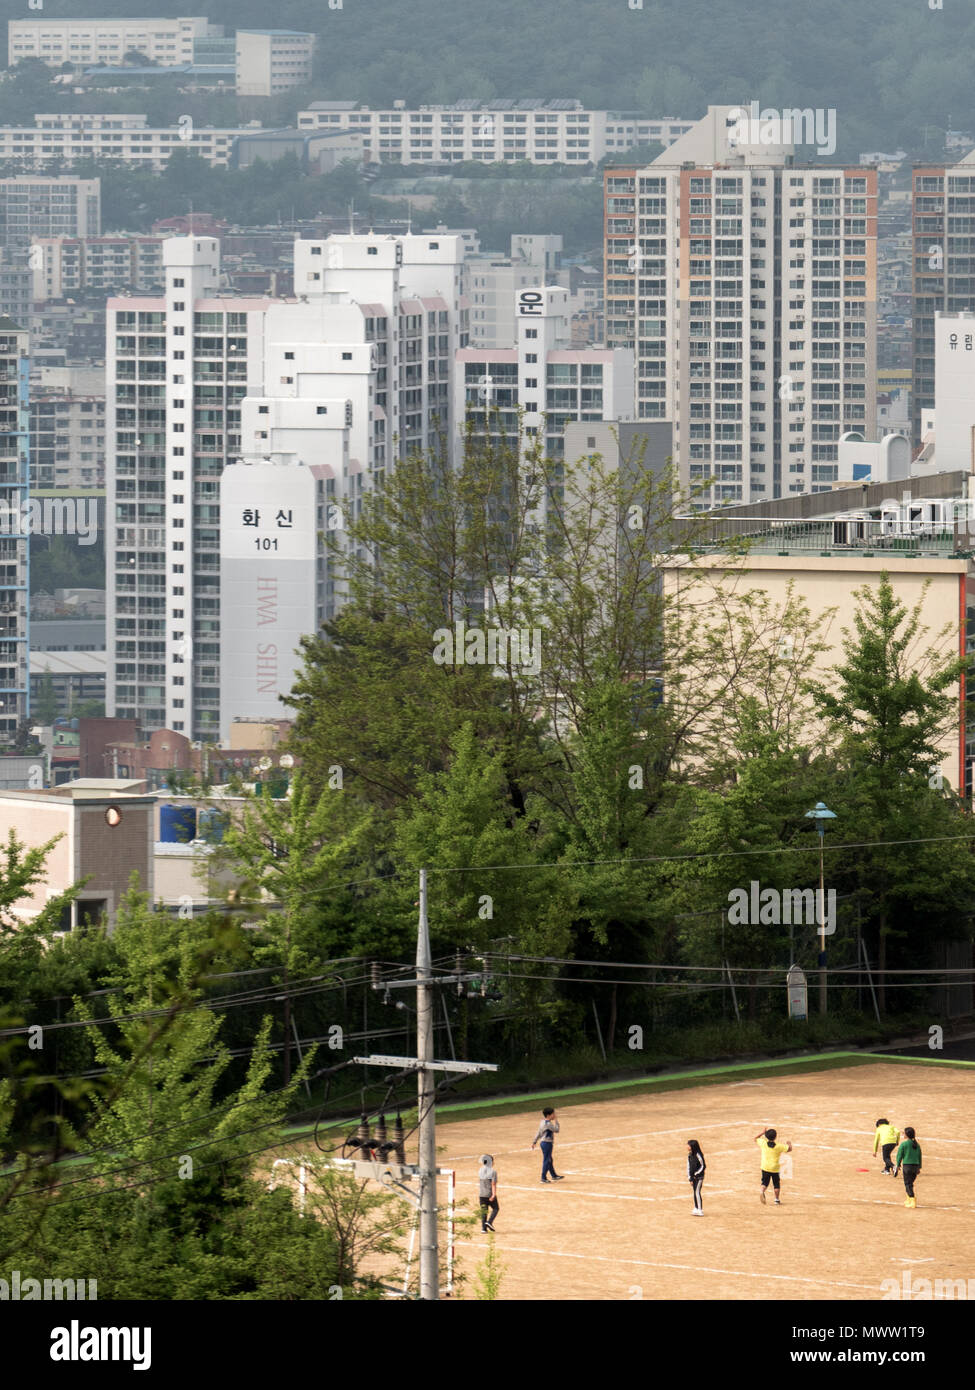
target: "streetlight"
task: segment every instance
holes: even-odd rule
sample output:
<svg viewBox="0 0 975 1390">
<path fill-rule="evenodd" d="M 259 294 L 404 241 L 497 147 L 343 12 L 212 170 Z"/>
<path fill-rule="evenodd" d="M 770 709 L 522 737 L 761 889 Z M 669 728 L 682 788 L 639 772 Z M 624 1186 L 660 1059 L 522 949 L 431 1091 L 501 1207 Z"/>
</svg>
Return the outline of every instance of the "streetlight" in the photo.
<svg viewBox="0 0 975 1390">
<path fill-rule="evenodd" d="M 825 821 L 837 818 L 822 802 L 818 802 L 814 809 L 806 812 L 806 818 L 814 819 L 819 836 L 820 868 L 819 908 L 820 924 L 819 981 L 819 1002 L 820 1013 L 825 1015 L 827 1011 L 827 990 L 826 967 L 827 962 L 826 943 L 825 895 L 824 886 L 824 845 Z"/>
</svg>

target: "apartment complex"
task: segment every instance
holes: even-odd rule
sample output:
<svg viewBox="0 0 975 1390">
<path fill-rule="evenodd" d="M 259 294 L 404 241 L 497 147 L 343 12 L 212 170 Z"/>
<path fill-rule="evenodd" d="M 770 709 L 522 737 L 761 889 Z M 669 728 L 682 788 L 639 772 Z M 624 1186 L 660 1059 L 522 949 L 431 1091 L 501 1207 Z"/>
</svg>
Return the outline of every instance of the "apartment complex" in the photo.
<svg viewBox="0 0 975 1390">
<path fill-rule="evenodd" d="M 559 268 L 563 243 L 562 236 L 516 234 L 511 237 L 510 255 L 505 257 L 482 254 L 468 255 L 467 262 L 471 346 L 487 348 L 513 347 L 517 336 L 517 296 L 519 291 L 543 283 L 552 283 Z"/>
<path fill-rule="evenodd" d="M 430 105 L 411 110 L 401 101 L 388 108 L 375 110 L 354 101 L 319 101 L 298 113 L 298 127 L 305 130 L 352 129 L 362 133 L 366 157 L 370 162 L 429 163 L 518 161 L 575 164 L 597 163 L 610 153 L 618 152 L 641 142 L 669 144 L 694 123 L 667 118 L 657 120 L 586 108 L 576 99 L 480 101 L 469 99 L 446 105 Z"/>
<path fill-rule="evenodd" d="M 975 309 L 975 150 L 952 167 L 918 167 L 913 170 L 912 390 L 912 430 L 915 446 L 920 442 L 922 415 L 935 404 L 935 318 L 939 311 L 954 313 Z"/>
<path fill-rule="evenodd" d="M 573 422 L 630 421 L 634 416 L 634 357 L 631 349 L 572 348 L 567 288 L 538 286 L 517 292 L 517 344 L 509 349 L 483 349 L 472 347 L 458 353 L 454 386 L 455 414 L 459 431 L 470 421 L 478 435 L 511 438 L 519 435 L 519 409 L 522 432 L 532 435 L 544 434 L 545 451 L 553 458 L 564 457 L 566 427 Z"/>
<path fill-rule="evenodd" d="M 38 302 L 97 291 L 128 289 L 142 291 L 163 286 L 162 236 L 119 235 L 98 237 L 32 237 L 31 244 L 32 299 Z"/>
<path fill-rule="evenodd" d="M 307 85 L 312 79 L 312 66 L 316 37 L 311 33 L 281 29 L 257 30 L 237 30 L 236 39 L 236 91 L 238 96 L 263 97 L 276 96 L 294 87 Z"/>
<path fill-rule="evenodd" d="M 29 246 L 33 237 L 97 236 L 101 229 L 100 194 L 100 180 L 66 175 L 51 177 L 25 175 L 0 178 L 0 244 L 7 248 Z"/>
<path fill-rule="evenodd" d="M 221 480 L 249 463 L 299 461 L 323 470 L 324 497 L 339 516 L 356 515 L 365 490 L 394 454 L 433 447 L 451 427 L 450 363 L 467 336 L 466 307 L 462 307 L 463 249 L 460 237 L 369 235 L 295 243 L 295 301 L 278 301 L 214 294 L 221 274 L 217 239 L 197 236 L 168 239 L 163 247 L 167 289 L 161 298 L 114 298 L 108 303 L 107 504 L 116 524 L 107 546 L 109 663 L 107 709 L 120 717 L 137 718 L 145 729 L 168 727 L 195 739 L 214 740 L 220 715 L 221 659 L 243 650 L 244 632 L 230 629 L 221 612 Z M 264 513 L 292 512 L 291 526 L 272 527 L 282 542 L 295 527 L 298 510 L 273 489 L 250 493 L 253 522 L 235 518 L 248 540 L 263 539 Z M 305 577 L 318 619 L 332 615 L 341 597 L 330 559 L 317 553 Z M 229 703 L 226 724 L 248 692 L 231 676 L 221 682 Z M 277 552 L 270 546 L 253 552 L 265 578 Z M 251 713 L 281 715 L 278 692 Z"/>
<path fill-rule="evenodd" d="M 218 723 L 220 640 L 219 599 L 219 487 L 223 467 L 240 452 L 240 401 L 249 392 L 261 389 L 263 358 L 263 327 L 269 300 L 219 297 L 220 263 L 217 239 L 198 236 L 168 239 L 164 245 L 165 293 L 153 298 L 111 298 L 107 305 L 106 386 L 106 471 L 108 513 L 114 524 L 106 543 L 108 672 L 106 710 L 122 718 L 136 718 L 147 730 L 168 726 L 195 739 L 214 740 Z"/>
<path fill-rule="evenodd" d="M 0 742 L 10 742 L 29 711 L 29 560 L 27 536 L 22 534 L 22 517 L 29 490 L 29 356 L 28 333 L 8 318 L 0 318 L 0 529 Z"/>
<path fill-rule="evenodd" d="M 638 415 L 673 422 L 675 458 L 684 486 L 713 477 L 713 502 L 745 501 L 828 488 L 837 478 L 837 440 L 846 430 L 874 432 L 876 387 L 876 171 L 797 163 L 793 144 L 743 144 L 735 138 L 739 108 L 711 107 L 707 116 L 647 168 L 611 169 L 605 174 L 605 279 L 607 344 L 635 349 Z"/>
<path fill-rule="evenodd" d="M 281 718 L 280 695 L 291 687 L 298 639 L 338 613 L 345 593 L 341 561 L 321 541 L 325 533 L 345 544 L 348 521 L 360 515 L 365 494 L 384 477 L 387 464 L 410 453 L 448 450 L 454 425 L 450 384 L 454 357 L 468 342 L 467 312 L 463 296 L 464 244 L 459 235 L 438 233 L 406 236 L 348 235 L 295 243 L 295 286 L 298 302 L 272 304 L 265 323 L 265 388 L 242 401 L 241 459 L 224 470 L 221 489 L 222 732 L 228 732 L 234 716 Z"/>
<path fill-rule="evenodd" d="M 156 18 L 131 19 L 24 19 L 8 21 L 8 67 L 26 58 L 37 58 L 54 67 L 64 64 L 114 66 L 122 64 L 127 53 L 134 50 L 161 67 L 176 66 L 194 62 L 194 41 L 201 38 L 222 36 L 224 28 L 212 24 L 204 17 Z"/>
<path fill-rule="evenodd" d="M 79 159 L 110 160 L 159 171 L 165 168 L 173 151 L 184 149 L 192 151 L 215 167 L 228 167 L 235 142 L 239 136 L 250 132 L 250 128 L 212 128 L 189 124 L 149 127 L 147 116 L 142 114 L 114 114 L 43 113 L 34 115 L 32 127 L 0 127 L 0 161 L 15 160 L 28 169 L 42 169 L 47 165 L 70 164 Z M 101 227 L 51 228 L 45 235 L 65 234 L 84 235 L 97 234 Z"/>
</svg>

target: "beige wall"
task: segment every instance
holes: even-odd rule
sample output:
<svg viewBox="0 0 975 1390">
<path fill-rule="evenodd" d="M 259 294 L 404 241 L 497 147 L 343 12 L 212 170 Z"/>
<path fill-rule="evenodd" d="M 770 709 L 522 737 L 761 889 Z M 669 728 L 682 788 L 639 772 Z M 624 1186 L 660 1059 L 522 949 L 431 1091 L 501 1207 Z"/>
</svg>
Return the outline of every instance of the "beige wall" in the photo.
<svg viewBox="0 0 975 1390">
<path fill-rule="evenodd" d="M 12 828 L 26 848 L 37 848 L 59 835 L 63 836 L 48 854 L 43 880 L 11 910 L 19 917 L 30 921 L 52 897 L 62 892 L 87 875 L 92 876 L 80 894 L 80 900 L 106 899 L 110 924 L 133 869 L 139 873 L 140 888 L 151 893 L 153 888 L 152 875 L 153 803 L 147 800 L 122 796 L 92 799 L 73 798 L 47 793 L 21 793 L 14 796 L 0 796 L 0 845 L 5 843 Z M 105 809 L 115 803 L 122 811 L 122 823 L 112 828 L 105 821 Z"/>
<path fill-rule="evenodd" d="M 964 583 L 975 584 L 975 570 L 966 559 L 843 556 L 823 557 L 795 554 L 787 556 L 751 555 L 746 568 L 734 574 L 721 558 L 708 556 L 697 561 L 697 568 L 723 572 L 738 592 L 761 588 L 777 606 L 786 602 L 788 583 L 793 580 L 795 594 L 804 600 L 815 618 L 831 608 L 837 610 L 822 635 L 829 648 L 816 660 L 816 674 L 828 670 L 842 660 L 843 628 L 854 634 L 854 615 L 858 604 L 853 591 L 867 584 L 877 586 L 881 572 L 887 570 L 896 596 L 910 611 L 922 596 L 925 580 L 931 584 L 923 599 L 922 623 L 929 631 L 915 644 L 919 655 L 935 643 L 936 636 L 946 624 L 951 629 L 938 648 L 944 658 L 960 655 L 964 629 Z M 702 602 L 706 593 L 684 556 L 665 572 L 665 591 L 670 599 L 685 595 L 688 604 Z M 959 743 L 959 722 L 943 743 L 942 775 L 956 788 L 964 785 L 964 755 Z"/>
</svg>

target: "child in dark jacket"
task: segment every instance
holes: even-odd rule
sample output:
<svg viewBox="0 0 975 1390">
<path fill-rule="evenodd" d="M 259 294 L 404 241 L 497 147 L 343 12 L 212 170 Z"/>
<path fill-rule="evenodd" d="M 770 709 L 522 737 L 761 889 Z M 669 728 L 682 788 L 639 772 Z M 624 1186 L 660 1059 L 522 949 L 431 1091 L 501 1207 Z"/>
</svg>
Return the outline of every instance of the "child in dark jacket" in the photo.
<svg viewBox="0 0 975 1390">
<path fill-rule="evenodd" d="M 688 1178 L 692 1185 L 694 1203 L 693 1214 L 703 1216 L 702 1189 L 706 1168 L 706 1163 L 699 1142 L 695 1139 L 687 1141 L 688 1153 L 687 1161 L 688 1171 Z"/>
</svg>

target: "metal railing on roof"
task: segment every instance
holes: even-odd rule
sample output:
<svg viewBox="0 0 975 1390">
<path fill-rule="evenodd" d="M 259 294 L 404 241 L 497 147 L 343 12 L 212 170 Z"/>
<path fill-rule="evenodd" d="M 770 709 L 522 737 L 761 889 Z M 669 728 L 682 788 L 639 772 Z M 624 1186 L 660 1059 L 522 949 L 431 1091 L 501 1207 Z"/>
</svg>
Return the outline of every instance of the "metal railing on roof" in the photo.
<svg viewBox="0 0 975 1390">
<path fill-rule="evenodd" d="M 764 555 L 865 553 L 937 556 L 943 558 L 975 550 L 975 532 L 964 522 L 947 526 L 940 520 L 870 517 L 855 514 L 809 520 L 750 517 L 744 518 L 678 517 L 687 521 L 686 549 L 703 552 L 738 551 Z"/>
</svg>

